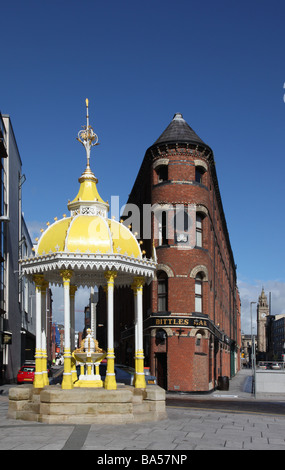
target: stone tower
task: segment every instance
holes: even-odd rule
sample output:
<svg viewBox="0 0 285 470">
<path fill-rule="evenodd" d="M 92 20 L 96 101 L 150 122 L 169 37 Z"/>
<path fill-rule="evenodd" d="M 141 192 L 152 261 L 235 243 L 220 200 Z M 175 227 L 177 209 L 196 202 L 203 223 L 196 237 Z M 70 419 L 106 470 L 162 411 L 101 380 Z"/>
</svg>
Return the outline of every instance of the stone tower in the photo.
<svg viewBox="0 0 285 470">
<path fill-rule="evenodd" d="M 269 313 L 269 307 L 267 299 L 267 296 L 265 295 L 264 288 L 262 288 L 262 291 L 260 297 L 259 295 L 259 299 L 257 307 L 257 349 L 259 354 L 264 353 L 266 353 L 266 347 L 267 343 L 266 338 L 266 328 L 267 320 Z"/>
</svg>

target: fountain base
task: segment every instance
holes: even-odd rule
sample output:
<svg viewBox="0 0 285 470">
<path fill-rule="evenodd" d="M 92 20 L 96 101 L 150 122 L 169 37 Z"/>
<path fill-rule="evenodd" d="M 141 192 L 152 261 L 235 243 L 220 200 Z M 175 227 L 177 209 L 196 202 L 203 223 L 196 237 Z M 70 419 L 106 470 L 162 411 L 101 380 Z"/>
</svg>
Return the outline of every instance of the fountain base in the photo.
<svg viewBox="0 0 285 470">
<path fill-rule="evenodd" d="M 167 418 L 165 399 L 165 390 L 155 385 L 148 386 L 144 389 L 139 389 L 119 383 L 117 390 L 107 390 L 103 388 L 74 388 L 70 390 L 64 390 L 59 386 L 47 386 L 42 389 L 37 389 L 30 385 L 22 385 L 10 388 L 8 418 L 25 420 L 53 424 L 119 424 L 149 421 L 156 421 Z"/>
</svg>

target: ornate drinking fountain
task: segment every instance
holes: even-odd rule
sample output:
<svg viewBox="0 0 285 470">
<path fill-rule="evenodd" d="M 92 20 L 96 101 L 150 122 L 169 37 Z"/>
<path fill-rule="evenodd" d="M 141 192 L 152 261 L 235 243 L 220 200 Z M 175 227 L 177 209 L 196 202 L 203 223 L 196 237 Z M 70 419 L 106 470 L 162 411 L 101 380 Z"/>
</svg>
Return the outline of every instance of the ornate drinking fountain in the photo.
<svg viewBox="0 0 285 470">
<path fill-rule="evenodd" d="M 87 329 L 87 336 L 82 340 L 80 348 L 74 350 L 72 355 L 74 359 L 73 364 L 73 372 L 76 360 L 80 365 L 80 374 L 79 379 L 74 382 L 74 387 L 103 387 L 103 382 L 99 373 L 99 365 L 101 361 L 105 358 L 107 353 L 101 349 L 98 345 L 98 341 L 92 337 L 91 329 Z M 93 372 L 95 367 L 95 373 Z"/>
<path fill-rule="evenodd" d="M 70 215 L 64 214 L 62 219 L 55 218 L 53 224 L 47 223 L 47 227 L 34 247 L 35 254 L 20 260 L 23 276 L 35 284 L 36 294 L 36 326 L 35 377 L 33 385 L 24 385 L 11 388 L 9 394 L 9 406 L 8 417 L 15 419 L 21 419 L 52 424 L 59 423 L 85 424 L 126 423 L 149 420 L 166 419 L 165 391 L 156 385 L 146 386 L 144 370 L 143 333 L 143 287 L 154 279 L 157 262 L 154 248 L 152 258 L 147 259 L 135 235 L 120 221 L 108 217 L 109 204 L 100 197 L 97 187 L 98 180 L 90 169 L 90 152 L 92 147 L 98 144 L 98 139 L 89 123 L 88 100 L 86 100 L 86 125 L 78 135 L 78 139 L 86 149 L 87 165 L 79 180 L 80 186 L 76 197 L 67 205 Z M 116 319 L 114 315 L 115 288 L 126 287 L 133 290 L 134 308 L 134 325 L 135 375 L 134 386 L 117 387 L 115 369 L 114 327 Z M 75 306 L 75 292 L 78 287 L 95 287 L 105 289 L 106 307 L 106 352 L 101 349 L 89 330 L 80 347 L 72 352 L 74 342 Z M 63 285 L 64 317 L 64 369 L 62 385 L 49 385 L 47 373 L 47 319 L 41 312 L 48 312 L 46 305 L 46 292 L 50 285 Z M 106 377 L 103 383 L 99 373 L 99 364 L 106 357 Z M 81 372 L 78 379 L 76 369 L 76 364 L 80 365 Z"/>
</svg>

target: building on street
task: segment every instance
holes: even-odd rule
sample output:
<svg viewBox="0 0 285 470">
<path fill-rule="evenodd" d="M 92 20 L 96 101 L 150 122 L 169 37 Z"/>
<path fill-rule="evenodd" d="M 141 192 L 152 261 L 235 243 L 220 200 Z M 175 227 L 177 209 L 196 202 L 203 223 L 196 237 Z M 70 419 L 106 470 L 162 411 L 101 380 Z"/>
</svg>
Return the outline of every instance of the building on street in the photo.
<svg viewBox="0 0 285 470">
<path fill-rule="evenodd" d="M 156 256 L 157 262 L 156 276 L 149 286 L 144 286 L 144 348 L 146 365 L 150 367 L 151 373 L 157 376 L 159 385 L 170 391 L 207 391 L 215 389 L 219 376 L 233 376 L 240 367 L 241 334 L 240 329 L 240 300 L 237 286 L 236 267 L 230 241 L 218 183 L 213 151 L 191 128 L 180 113 L 176 113 L 169 125 L 156 141 L 147 149 L 124 211 L 124 223 L 133 230 L 140 242 L 146 257 Z M 133 301 L 130 289 L 122 287 L 116 291 L 116 315 L 119 327 L 115 330 L 115 345 L 121 345 L 120 361 L 132 365 L 134 354 L 134 343 L 135 333 L 132 318 Z M 98 322 L 104 325 L 104 317 L 99 314 L 105 310 L 106 300 L 104 290 L 99 289 Z M 100 341 L 104 340 L 102 328 Z"/>
<path fill-rule="evenodd" d="M 1 250 L 1 295 L 0 300 L 1 304 L 0 315 L 0 383 L 15 382 L 18 371 L 24 360 L 33 357 L 35 345 L 35 293 L 33 285 L 23 278 L 19 261 L 20 257 L 32 255 L 32 243 L 22 213 L 22 186 L 26 177 L 22 173 L 22 163 L 10 117 L 6 115 L 0 115 L 0 140 L 1 162 L 1 203 L 0 226 Z"/>
<path fill-rule="evenodd" d="M 285 314 L 278 314 L 280 315 L 275 315 L 275 320 L 273 324 L 273 341 L 274 347 L 273 345 L 274 359 L 276 359 L 281 360 L 285 362 Z"/>
</svg>

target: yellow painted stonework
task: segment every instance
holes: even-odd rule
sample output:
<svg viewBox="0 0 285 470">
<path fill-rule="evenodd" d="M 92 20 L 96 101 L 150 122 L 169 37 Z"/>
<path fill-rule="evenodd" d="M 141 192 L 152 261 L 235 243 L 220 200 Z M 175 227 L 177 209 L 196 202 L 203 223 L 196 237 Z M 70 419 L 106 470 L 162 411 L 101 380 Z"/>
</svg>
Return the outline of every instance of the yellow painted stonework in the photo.
<svg viewBox="0 0 285 470">
<path fill-rule="evenodd" d="M 108 390 L 115 390 L 117 389 L 117 385 L 115 375 L 115 367 L 114 369 L 115 364 L 114 359 L 115 361 L 114 350 L 115 349 L 108 349 L 106 359 L 107 357 L 107 368 L 106 375 L 104 383 L 104 388 Z"/>
<path fill-rule="evenodd" d="M 135 354 L 135 373 L 134 384 L 135 388 L 146 388 L 145 374 L 144 371 L 144 354 L 143 350 L 137 350 Z"/>
<path fill-rule="evenodd" d="M 35 354 L 35 371 L 34 380 L 33 384 L 34 388 L 43 388 L 44 384 L 43 382 L 42 367 L 42 351 L 36 349 Z"/>
</svg>

